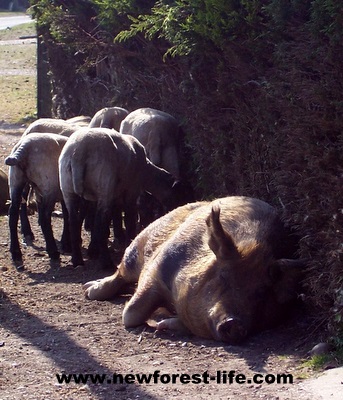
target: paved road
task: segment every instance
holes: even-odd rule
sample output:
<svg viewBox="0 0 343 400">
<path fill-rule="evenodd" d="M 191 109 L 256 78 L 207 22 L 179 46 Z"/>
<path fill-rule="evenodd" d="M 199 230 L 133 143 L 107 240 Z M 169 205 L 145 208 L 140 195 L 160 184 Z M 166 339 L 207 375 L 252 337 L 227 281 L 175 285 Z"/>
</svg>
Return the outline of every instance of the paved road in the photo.
<svg viewBox="0 0 343 400">
<path fill-rule="evenodd" d="M 305 381 L 301 386 L 306 390 L 313 394 L 312 399 L 315 400 L 341 400 L 343 397 L 343 366 L 338 368 L 328 370 L 316 378 Z"/>
<path fill-rule="evenodd" d="M 0 30 L 6 29 L 14 26 L 29 22 L 32 20 L 31 16 L 23 15 L 18 15 L 16 16 L 0 17 Z"/>
</svg>

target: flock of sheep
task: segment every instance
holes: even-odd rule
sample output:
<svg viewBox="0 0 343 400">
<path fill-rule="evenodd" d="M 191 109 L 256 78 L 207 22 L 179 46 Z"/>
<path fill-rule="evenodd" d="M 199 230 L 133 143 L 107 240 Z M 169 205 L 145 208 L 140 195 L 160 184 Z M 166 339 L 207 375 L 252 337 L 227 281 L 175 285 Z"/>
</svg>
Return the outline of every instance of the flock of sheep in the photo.
<svg viewBox="0 0 343 400">
<path fill-rule="evenodd" d="M 55 241 L 51 224 L 51 218 L 56 202 L 61 202 L 64 224 L 61 242 L 62 252 L 72 252 L 72 264 L 76 266 L 85 264 L 81 253 L 81 230 L 84 222 L 86 229 L 91 230 L 91 240 L 88 250 L 89 258 L 100 258 L 103 267 L 111 267 L 112 263 L 107 243 L 112 221 L 114 236 L 120 246 L 126 247 L 136 235 L 140 227 L 145 226 L 162 214 L 181 205 L 193 200 L 191 187 L 180 180 L 179 155 L 179 125 L 174 117 L 164 112 L 149 108 L 141 108 L 130 113 L 125 109 L 118 107 L 109 107 L 98 111 L 93 118 L 85 117 L 77 117 L 67 120 L 43 118 L 31 123 L 4 162 L 10 167 L 8 176 L 10 201 L 9 214 L 10 250 L 13 261 L 19 264 L 23 262 L 18 237 L 18 223 L 20 218 L 21 232 L 26 240 L 34 239 L 27 214 L 27 200 L 31 189 L 35 192 L 39 221 L 46 243 L 46 249 L 51 259 L 58 259 L 60 254 Z M 157 205 L 149 214 L 152 204 Z"/>
</svg>

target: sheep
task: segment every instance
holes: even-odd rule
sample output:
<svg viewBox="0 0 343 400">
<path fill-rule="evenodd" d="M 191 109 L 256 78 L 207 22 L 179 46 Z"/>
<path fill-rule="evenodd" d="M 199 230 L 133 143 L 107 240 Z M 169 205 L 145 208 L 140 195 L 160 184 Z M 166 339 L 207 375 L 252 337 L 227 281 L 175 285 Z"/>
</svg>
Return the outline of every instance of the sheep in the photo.
<svg viewBox="0 0 343 400">
<path fill-rule="evenodd" d="M 107 107 L 98 111 L 93 117 L 90 122 L 88 126 L 90 128 L 102 127 L 103 128 L 115 129 L 117 131 L 119 130 L 121 122 L 129 113 L 126 109 L 119 107 Z"/>
<path fill-rule="evenodd" d="M 8 205 L 7 205 L 9 198 L 8 178 L 7 174 L 1 169 L 0 170 L 0 213 L 5 215 L 8 211 Z"/>
<path fill-rule="evenodd" d="M 79 126 L 80 127 L 84 127 L 88 126 L 91 120 L 91 118 L 90 116 L 80 115 L 81 116 L 77 116 L 70 118 L 66 119 L 66 121 L 70 124 L 75 124 Z"/>
<path fill-rule="evenodd" d="M 130 113 L 122 122 L 120 128 L 120 133 L 131 135 L 138 139 L 145 148 L 148 158 L 156 165 L 166 170 L 173 175 L 175 179 L 180 180 L 179 149 L 181 130 L 177 121 L 174 117 L 167 113 L 162 111 L 150 108 L 140 108 Z M 139 201 L 140 227 L 144 228 L 156 219 L 162 216 L 165 212 L 162 206 L 146 192 L 140 196 Z M 188 193 L 187 203 L 194 201 L 193 188 L 187 183 L 183 181 L 184 191 Z"/>
<path fill-rule="evenodd" d="M 121 123 L 119 132 L 127 135 L 131 135 L 138 139 L 145 148 L 148 158 L 156 165 L 166 170 L 173 175 L 176 179 L 180 179 L 179 156 L 179 150 L 180 128 L 176 119 L 168 113 L 158 110 L 150 108 L 140 108 L 130 113 Z"/>
<path fill-rule="evenodd" d="M 125 213 L 124 217 L 127 243 L 135 237 L 136 233 L 137 211 L 137 199 L 142 190 L 148 190 L 162 203 L 170 210 L 183 203 L 183 188 L 168 172 L 154 165 L 146 156 L 144 148 L 137 139 L 129 135 L 122 135 L 114 130 L 105 128 L 84 128 L 75 132 L 69 139 L 62 151 L 59 160 L 59 169 L 60 185 L 66 207 L 68 212 L 72 253 L 72 263 L 74 267 L 84 264 L 81 252 L 81 228 L 83 216 L 81 201 L 96 202 L 96 208 L 93 228 L 91 232 L 91 242 L 88 249 L 88 255 L 93 259 L 100 254 L 103 267 L 112 267 L 111 259 L 107 244 L 110 222 L 113 217 L 115 226 L 121 226 L 121 210 Z"/>
<path fill-rule="evenodd" d="M 10 248 L 11 255 L 14 262 L 22 263 L 22 253 L 19 245 L 17 228 L 22 197 L 23 190 L 27 184 L 31 184 L 35 190 L 37 198 L 39 221 L 46 243 L 46 248 L 50 258 L 54 260 L 59 259 L 59 252 L 56 245 L 51 225 L 51 215 L 56 201 L 62 201 L 62 209 L 65 209 L 59 186 L 58 171 L 58 158 L 63 147 L 67 141 L 67 137 L 60 135 L 48 133 L 32 133 L 21 139 L 13 149 L 10 155 L 6 158 L 5 162 L 9 167 L 9 183 L 11 204 L 9 210 Z M 69 240 L 67 226 L 65 223 L 61 241 L 62 247 L 67 252 Z"/>
<path fill-rule="evenodd" d="M 23 133 L 22 138 L 33 132 L 48 133 L 53 133 L 65 136 L 70 136 L 73 132 L 81 127 L 77 124 L 73 124 L 62 119 L 44 118 L 40 118 L 29 125 Z"/>
<path fill-rule="evenodd" d="M 17 144 L 19 146 L 20 142 L 28 135 L 34 133 L 44 133 L 59 134 L 67 137 L 71 135 L 74 131 L 80 128 L 81 126 L 74 123 L 68 122 L 62 119 L 44 118 L 40 118 L 29 125 L 24 132 L 21 138 Z M 29 195 L 32 191 L 29 184 L 26 184 L 23 190 L 22 197 L 22 202 L 20 208 L 21 231 L 23 235 L 25 241 L 28 243 L 34 240 L 34 235 L 31 228 L 27 214 L 27 200 Z"/>
</svg>

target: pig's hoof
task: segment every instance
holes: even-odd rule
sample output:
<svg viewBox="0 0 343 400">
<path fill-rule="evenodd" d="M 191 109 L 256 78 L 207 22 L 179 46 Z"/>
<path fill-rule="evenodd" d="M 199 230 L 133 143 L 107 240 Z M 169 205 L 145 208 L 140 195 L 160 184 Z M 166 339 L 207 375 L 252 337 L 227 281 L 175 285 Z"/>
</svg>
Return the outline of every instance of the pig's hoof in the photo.
<svg viewBox="0 0 343 400">
<path fill-rule="evenodd" d="M 85 290 L 85 297 L 89 299 L 90 300 L 95 300 L 97 299 L 97 295 L 101 289 L 101 285 L 100 284 L 101 280 L 96 280 L 94 281 L 90 281 L 84 284 L 83 287 Z"/>
<path fill-rule="evenodd" d="M 176 332 L 180 334 L 185 334 L 189 333 L 189 331 L 177 317 L 172 317 L 174 318 L 169 318 L 161 320 L 161 321 L 156 324 L 156 330 L 159 331 L 164 330 L 168 330 Z"/>
</svg>

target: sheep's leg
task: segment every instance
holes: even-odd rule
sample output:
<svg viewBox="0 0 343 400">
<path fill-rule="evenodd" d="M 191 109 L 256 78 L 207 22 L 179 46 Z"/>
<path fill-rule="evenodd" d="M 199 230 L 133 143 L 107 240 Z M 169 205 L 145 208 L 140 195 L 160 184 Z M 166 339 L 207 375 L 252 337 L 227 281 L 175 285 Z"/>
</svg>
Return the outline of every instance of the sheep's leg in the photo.
<svg viewBox="0 0 343 400">
<path fill-rule="evenodd" d="M 113 232 L 115 240 L 118 242 L 119 248 L 124 247 L 126 244 L 125 237 L 125 233 L 123 227 L 122 215 L 122 211 L 121 207 L 114 207 L 112 215 L 113 228 Z"/>
<path fill-rule="evenodd" d="M 124 218 L 126 231 L 126 245 L 129 245 L 131 241 L 135 238 L 137 231 L 138 213 L 137 209 L 136 202 L 133 203 L 125 206 L 125 214 Z"/>
<path fill-rule="evenodd" d="M 92 231 L 94 224 L 95 215 L 96 209 L 96 203 L 94 202 L 90 202 L 90 201 L 85 204 L 85 212 L 84 223 L 84 227 L 86 231 Z"/>
<path fill-rule="evenodd" d="M 55 202 L 47 198 L 43 198 L 41 202 L 40 201 L 38 205 L 39 221 L 46 243 L 46 249 L 51 259 L 58 260 L 60 255 L 54 238 L 51 221 L 51 217 Z"/>
<path fill-rule="evenodd" d="M 61 204 L 63 216 L 63 229 L 61 239 L 61 245 L 62 251 L 66 253 L 70 253 L 71 251 L 71 242 L 69 224 L 68 210 L 67 209 L 64 201 L 62 199 Z"/>
<path fill-rule="evenodd" d="M 67 218 L 69 218 L 69 225 L 68 223 L 69 228 L 70 238 L 72 253 L 72 263 L 75 268 L 80 265 L 84 265 L 84 261 L 82 256 L 81 247 L 82 243 L 81 236 L 81 227 L 83 221 L 80 216 L 80 211 L 81 199 L 78 195 L 74 195 L 68 199 L 67 206 L 68 211 Z"/>
<path fill-rule="evenodd" d="M 19 211 L 20 209 L 22 192 L 24 188 L 24 185 L 21 185 L 11 191 L 11 203 L 9 209 L 9 218 L 10 240 L 10 250 L 13 261 L 18 262 L 22 262 L 22 253 L 20 249 L 18 235 L 18 231 Z"/>
<path fill-rule="evenodd" d="M 23 236 L 26 243 L 32 242 L 34 239 L 34 235 L 32 231 L 28 217 L 27 204 L 28 197 L 30 189 L 30 185 L 26 184 L 23 190 L 22 196 L 22 200 L 20 208 L 20 210 L 21 232 Z"/>
<path fill-rule="evenodd" d="M 97 259 L 103 250 L 105 245 L 107 252 L 107 240 L 109 236 L 110 231 L 109 230 L 110 221 L 107 221 L 109 218 L 106 211 L 100 211 L 104 208 L 95 204 L 93 202 L 87 210 L 86 218 L 89 218 L 90 215 L 92 219 L 91 240 L 87 251 L 88 255 L 91 259 Z M 105 227 L 109 226 L 108 227 L 105 233 Z"/>
<path fill-rule="evenodd" d="M 107 241 L 109 232 L 109 227 L 111 219 L 111 214 L 109 210 L 105 210 L 101 207 L 97 207 L 95 218 L 94 225 L 91 236 L 91 242 L 88 251 L 88 253 L 91 257 L 97 254 L 100 254 L 100 259 L 102 264 L 104 268 L 112 268 L 113 266 L 109 250 L 107 245 Z"/>
</svg>

